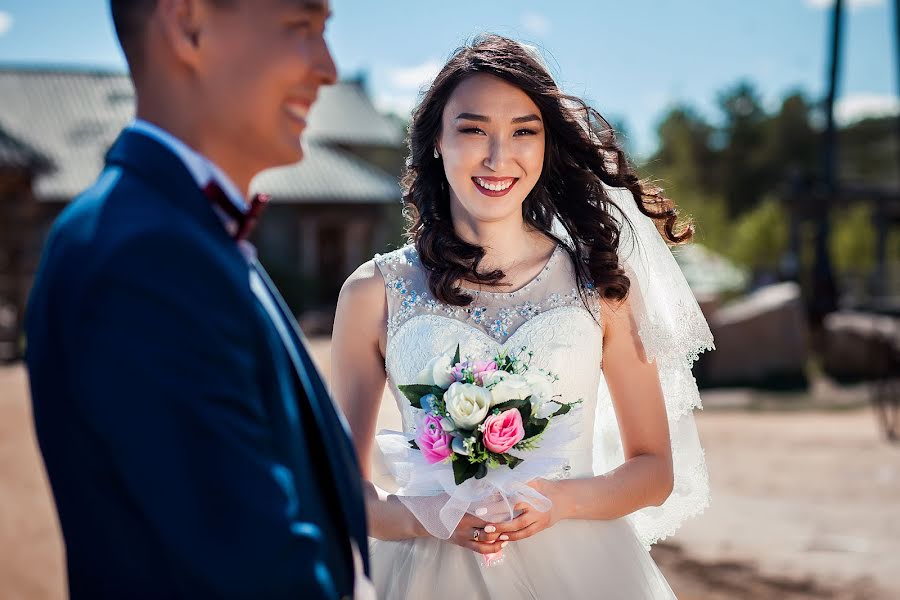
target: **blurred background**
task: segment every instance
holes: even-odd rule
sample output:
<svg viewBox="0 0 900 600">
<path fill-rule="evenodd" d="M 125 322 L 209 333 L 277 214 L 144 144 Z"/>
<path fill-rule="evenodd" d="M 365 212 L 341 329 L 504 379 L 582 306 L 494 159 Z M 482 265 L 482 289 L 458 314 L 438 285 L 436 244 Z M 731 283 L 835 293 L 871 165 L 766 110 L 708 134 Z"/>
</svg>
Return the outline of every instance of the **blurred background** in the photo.
<svg viewBox="0 0 900 600">
<path fill-rule="evenodd" d="M 657 2 L 535 1 L 376 2 L 333 0 L 329 39 L 342 81 L 323 91 L 311 114 L 305 162 L 260 174 L 253 188 L 273 195 L 273 205 L 254 236 L 261 255 L 310 338 L 317 361 L 329 376 L 329 336 L 340 283 L 362 261 L 403 244 L 398 179 L 405 157 L 404 136 L 410 108 L 453 49 L 475 34 L 490 30 L 539 46 L 563 90 L 584 97 L 616 127 L 641 174 L 660 184 L 697 226 L 696 242 L 674 251 L 711 325 L 718 347 L 694 365 L 706 409 L 697 417 L 709 464 L 714 497 L 710 509 L 652 551 L 680 598 L 900 598 L 900 100 L 900 0 L 790 0 Z M 65 598 L 64 551 L 32 428 L 23 355 L 22 314 L 46 233 L 56 214 L 100 172 L 104 152 L 134 113 L 133 93 L 103 0 L 58 0 L 49 6 L 26 0 L 3 0 L 0 17 L 0 598 Z M 393 428 L 400 416 L 386 397 L 380 423 Z"/>
</svg>

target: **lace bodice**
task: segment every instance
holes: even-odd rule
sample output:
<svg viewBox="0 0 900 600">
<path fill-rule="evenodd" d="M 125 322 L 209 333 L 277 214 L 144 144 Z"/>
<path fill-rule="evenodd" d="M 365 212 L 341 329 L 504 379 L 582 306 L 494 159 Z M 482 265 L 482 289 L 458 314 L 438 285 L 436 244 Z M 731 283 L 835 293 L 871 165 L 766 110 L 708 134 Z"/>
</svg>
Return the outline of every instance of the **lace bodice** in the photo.
<svg viewBox="0 0 900 600">
<path fill-rule="evenodd" d="M 586 290 L 589 302 L 586 307 L 576 286 L 574 268 L 566 250 L 558 245 L 541 273 L 519 290 L 508 292 L 473 292 L 474 302 L 467 307 L 445 305 L 430 296 L 427 284 L 427 275 L 413 246 L 408 246 L 374 258 L 385 279 L 388 306 L 388 333 L 386 351 L 386 368 L 389 385 L 402 416 L 404 431 L 412 432 L 415 411 L 396 386 L 412 382 L 430 359 L 439 354 L 453 351 L 459 343 L 463 357 L 484 358 L 502 349 L 516 351 L 524 347 L 533 352 L 531 368 L 548 370 L 560 377 L 554 389 L 567 401 L 583 400 L 578 438 L 570 444 L 571 460 L 567 475 L 587 476 L 591 474 L 592 444 L 594 416 L 601 376 L 602 335 L 597 302 L 590 290 Z"/>
</svg>

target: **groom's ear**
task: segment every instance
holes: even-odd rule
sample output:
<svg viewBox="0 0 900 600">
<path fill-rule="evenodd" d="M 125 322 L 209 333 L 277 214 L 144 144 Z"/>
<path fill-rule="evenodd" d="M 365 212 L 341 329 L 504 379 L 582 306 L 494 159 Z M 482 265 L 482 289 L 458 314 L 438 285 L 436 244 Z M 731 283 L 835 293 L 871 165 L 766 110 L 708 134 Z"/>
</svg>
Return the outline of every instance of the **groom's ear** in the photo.
<svg viewBox="0 0 900 600">
<path fill-rule="evenodd" d="M 209 9 L 206 3 L 201 0 L 158 0 L 155 23 L 161 36 L 174 56 L 189 68 L 196 69 L 200 56 L 199 50 L 208 24 Z"/>
</svg>

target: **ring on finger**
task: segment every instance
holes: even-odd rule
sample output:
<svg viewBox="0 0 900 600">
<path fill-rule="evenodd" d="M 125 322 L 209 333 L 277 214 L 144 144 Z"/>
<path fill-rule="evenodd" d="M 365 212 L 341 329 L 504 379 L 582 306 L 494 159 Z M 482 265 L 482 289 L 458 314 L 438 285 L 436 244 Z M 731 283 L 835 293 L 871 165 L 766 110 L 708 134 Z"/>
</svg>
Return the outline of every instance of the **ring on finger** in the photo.
<svg viewBox="0 0 900 600">
<path fill-rule="evenodd" d="M 479 541 L 480 531 L 480 529 L 476 528 L 474 528 L 472 537 L 473 541 Z"/>
</svg>

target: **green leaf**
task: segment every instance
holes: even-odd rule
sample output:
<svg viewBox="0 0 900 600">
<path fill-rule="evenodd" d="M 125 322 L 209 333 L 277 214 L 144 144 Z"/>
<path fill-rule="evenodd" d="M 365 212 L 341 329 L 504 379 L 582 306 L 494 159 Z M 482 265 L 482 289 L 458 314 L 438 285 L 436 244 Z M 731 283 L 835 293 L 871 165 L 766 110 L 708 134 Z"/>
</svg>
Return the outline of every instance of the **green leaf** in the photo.
<svg viewBox="0 0 900 600">
<path fill-rule="evenodd" d="M 460 350 L 460 346 L 458 343 L 452 362 L 452 366 L 454 366 L 460 362 L 461 361 Z"/>
<path fill-rule="evenodd" d="M 529 415 L 530 413 L 530 399 L 514 399 L 502 403 L 492 407 L 492 411 L 494 410 L 498 410 L 502 412 L 509 409 L 522 409 L 526 404 L 529 408 Z"/>
<path fill-rule="evenodd" d="M 531 417 L 532 411 L 531 398 L 529 395 L 524 401 L 524 405 L 518 407 L 519 412 L 520 411 L 523 423 L 527 423 Z"/>
<path fill-rule="evenodd" d="M 484 478 L 487 474 L 488 470 L 486 464 L 482 463 L 477 465 L 477 469 L 475 475 L 474 475 L 476 479 L 480 479 Z"/>
<path fill-rule="evenodd" d="M 453 462 L 454 478 L 456 485 L 460 485 L 467 480 L 475 476 L 479 469 L 479 465 L 471 463 L 466 457 L 458 456 Z"/>
<path fill-rule="evenodd" d="M 517 465 L 524 461 L 523 459 L 516 457 L 512 455 L 506 455 L 506 462 L 510 469 L 514 469 Z"/>
<path fill-rule="evenodd" d="M 525 440 L 540 435 L 546 428 L 549 423 L 549 419 L 536 419 L 525 425 L 524 430 L 525 432 L 523 440 Z"/>
<path fill-rule="evenodd" d="M 566 403 L 561 404 L 560 408 L 551 415 L 553 417 L 563 415 L 568 413 L 572 409 L 572 404 Z"/>
<path fill-rule="evenodd" d="M 411 384 L 407 385 L 401 385 L 397 387 L 407 398 L 413 407 L 421 409 L 421 398 L 426 395 L 433 394 L 440 400 L 443 396 L 444 390 L 438 386 L 422 384 Z"/>
</svg>

